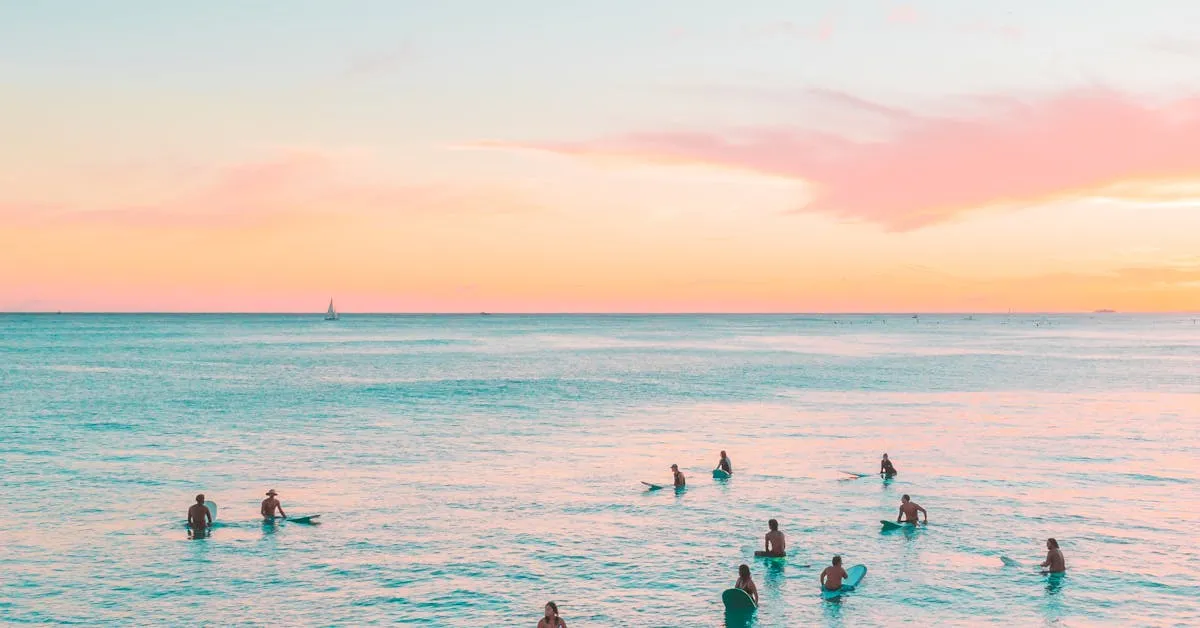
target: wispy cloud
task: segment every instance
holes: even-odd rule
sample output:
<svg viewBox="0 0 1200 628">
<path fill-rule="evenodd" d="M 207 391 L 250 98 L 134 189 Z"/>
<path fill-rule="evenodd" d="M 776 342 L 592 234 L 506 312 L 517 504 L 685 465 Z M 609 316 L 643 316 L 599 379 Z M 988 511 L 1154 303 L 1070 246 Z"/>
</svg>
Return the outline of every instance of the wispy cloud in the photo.
<svg viewBox="0 0 1200 628">
<path fill-rule="evenodd" d="M 983 207 L 1035 202 L 1063 196 L 1088 195 L 1121 182 L 1183 179 L 1200 176 L 1200 97 L 1154 106 L 1115 91 L 1081 90 L 1030 101 L 1001 96 L 987 98 L 987 111 L 973 116 L 892 116 L 892 133 L 887 139 L 869 142 L 853 140 L 837 134 L 798 127 L 774 127 L 745 130 L 649 131 L 584 141 L 539 143 L 497 142 L 479 144 L 491 148 L 535 150 L 574 156 L 602 155 L 653 162 L 716 165 L 805 180 L 814 186 L 814 200 L 800 211 L 829 213 L 845 218 L 875 222 L 895 230 L 907 230 L 949 220 L 963 212 Z"/>
</svg>

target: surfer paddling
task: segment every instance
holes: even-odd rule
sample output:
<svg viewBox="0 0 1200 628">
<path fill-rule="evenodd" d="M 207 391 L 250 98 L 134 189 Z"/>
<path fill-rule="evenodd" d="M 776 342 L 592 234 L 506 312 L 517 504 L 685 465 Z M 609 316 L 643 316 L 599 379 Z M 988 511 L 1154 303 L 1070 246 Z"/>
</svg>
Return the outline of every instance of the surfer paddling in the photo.
<svg viewBox="0 0 1200 628">
<path fill-rule="evenodd" d="M 880 474 L 887 478 L 894 477 L 897 473 L 897 472 L 893 464 L 890 460 L 887 453 L 883 453 L 881 461 Z"/>
<path fill-rule="evenodd" d="M 261 503 L 260 512 L 265 519 L 273 519 L 277 510 L 279 515 L 286 519 L 286 515 L 282 507 L 280 502 L 276 497 L 278 494 L 273 488 L 266 493 L 267 497 Z"/>
<path fill-rule="evenodd" d="M 779 529 L 779 525 L 776 519 L 771 519 L 768 521 L 769 531 L 765 536 L 765 547 L 764 551 L 755 551 L 755 557 L 782 557 L 786 556 L 786 543 L 784 535 Z"/>
<path fill-rule="evenodd" d="M 566 628 L 566 623 L 559 615 L 558 609 L 554 601 L 549 601 L 544 608 L 544 617 L 539 620 L 536 628 Z"/>
<path fill-rule="evenodd" d="M 194 538 L 203 537 L 212 523 L 212 514 L 205 505 L 205 494 L 198 494 L 195 498 L 196 503 L 190 506 L 187 514 L 188 522 Z"/>
<path fill-rule="evenodd" d="M 673 473 L 673 484 L 676 489 L 684 488 L 686 485 L 686 481 L 684 475 L 679 470 L 677 464 L 672 464 L 670 467 Z"/>
<path fill-rule="evenodd" d="M 756 586 L 751 577 L 750 569 L 747 565 L 743 564 L 739 566 L 739 577 L 735 583 L 734 588 L 742 590 L 754 601 L 756 607 L 759 603 L 759 598 Z"/>
<path fill-rule="evenodd" d="M 847 573 L 842 566 L 842 560 L 839 555 L 835 555 L 832 559 L 832 564 L 821 572 L 819 579 L 824 590 L 832 591 L 836 591 L 841 588 L 843 580 L 847 577 Z"/>
<path fill-rule="evenodd" d="M 720 459 L 718 463 L 717 469 L 721 470 L 730 475 L 732 475 L 732 471 L 731 462 L 726 453 L 723 449 L 720 453 Z"/>
<path fill-rule="evenodd" d="M 1066 571 L 1065 558 L 1056 539 L 1050 538 L 1046 540 L 1046 545 L 1048 552 L 1045 560 L 1040 566 L 1046 569 L 1046 573 L 1062 573 Z"/>
<path fill-rule="evenodd" d="M 905 523 L 909 523 L 915 525 L 919 523 L 918 517 L 918 513 L 924 513 L 924 523 L 928 524 L 928 515 L 926 510 L 918 504 L 910 500 L 910 496 L 905 493 L 902 497 L 896 522 L 901 523 L 903 518 Z"/>
</svg>

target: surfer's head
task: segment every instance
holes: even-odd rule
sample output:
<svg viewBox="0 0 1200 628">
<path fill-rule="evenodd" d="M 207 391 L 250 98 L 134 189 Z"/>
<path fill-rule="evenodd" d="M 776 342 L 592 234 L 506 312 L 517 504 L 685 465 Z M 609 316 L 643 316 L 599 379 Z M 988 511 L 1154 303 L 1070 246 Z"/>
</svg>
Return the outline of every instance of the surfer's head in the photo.
<svg viewBox="0 0 1200 628">
<path fill-rule="evenodd" d="M 674 471 L 678 471 L 678 467 L 677 464 L 672 464 L 670 468 Z"/>
<path fill-rule="evenodd" d="M 768 523 L 770 530 L 774 531 L 778 530 L 778 523 L 776 519 L 769 519 Z"/>
<path fill-rule="evenodd" d="M 910 500 L 910 496 L 906 494 L 905 493 L 902 497 L 902 502 L 907 504 Z"/>
<path fill-rule="evenodd" d="M 726 451 L 722 450 L 720 453 L 721 458 L 726 458 L 727 456 Z"/>
<path fill-rule="evenodd" d="M 1059 549 L 1059 545 L 1055 538 L 1049 538 L 1046 543 L 1048 549 Z"/>
<path fill-rule="evenodd" d="M 747 564 L 743 564 L 739 566 L 739 577 L 747 579 L 750 578 L 750 569 Z"/>
<path fill-rule="evenodd" d="M 882 456 L 883 459 L 886 460 L 888 459 L 888 455 L 887 453 L 883 453 Z"/>
<path fill-rule="evenodd" d="M 196 495 L 195 499 L 197 503 L 202 504 L 205 502 L 205 495 L 203 494 L 200 494 Z"/>
<path fill-rule="evenodd" d="M 552 600 L 545 605 L 545 617 L 550 619 L 557 618 L 559 614 L 556 604 Z"/>
<path fill-rule="evenodd" d="M 836 566 L 840 566 L 842 563 L 842 559 L 839 555 L 835 555 L 832 559 L 832 565 Z"/>
</svg>

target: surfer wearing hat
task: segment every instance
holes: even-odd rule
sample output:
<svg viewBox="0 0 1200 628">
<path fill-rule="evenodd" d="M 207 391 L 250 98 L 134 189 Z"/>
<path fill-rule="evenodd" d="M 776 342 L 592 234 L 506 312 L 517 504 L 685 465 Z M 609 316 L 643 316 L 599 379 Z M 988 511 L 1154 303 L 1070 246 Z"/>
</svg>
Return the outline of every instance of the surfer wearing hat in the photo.
<svg viewBox="0 0 1200 628">
<path fill-rule="evenodd" d="M 212 514 L 205 505 L 205 494 L 198 494 L 195 498 L 196 503 L 190 506 L 187 514 L 188 522 L 194 538 L 199 538 L 205 535 L 212 522 Z"/>
<path fill-rule="evenodd" d="M 731 462 L 726 453 L 723 449 L 720 453 L 720 459 L 717 468 L 726 472 L 727 474 L 732 475 L 732 471 Z"/>
<path fill-rule="evenodd" d="M 262 515 L 265 519 L 274 519 L 274 514 L 277 510 L 281 517 L 286 518 L 286 514 L 282 508 L 280 501 L 276 497 L 277 493 L 274 489 L 270 489 L 266 494 L 267 498 L 262 501 L 260 511 Z"/>
<path fill-rule="evenodd" d="M 672 464 L 671 469 L 673 473 L 674 482 L 674 486 L 676 489 L 685 487 L 686 483 L 684 475 L 679 471 L 677 464 Z"/>
<path fill-rule="evenodd" d="M 923 513 L 925 517 L 924 523 L 928 524 L 928 515 L 926 510 L 918 504 L 910 500 L 910 496 L 906 494 L 902 496 L 902 500 L 896 522 L 900 523 L 903 517 L 904 522 L 916 525 L 919 523 L 918 517 L 918 513 Z"/>
<path fill-rule="evenodd" d="M 1040 566 L 1047 569 L 1047 573 L 1062 573 L 1066 571 L 1065 558 L 1055 538 L 1048 538 L 1046 544 L 1048 551 L 1046 559 Z"/>
<path fill-rule="evenodd" d="M 880 474 L 888 478 L 895 476 L 897 472 L 893 464 L 890 460 L 886 452 L 882 456 Z"/>
</svg>

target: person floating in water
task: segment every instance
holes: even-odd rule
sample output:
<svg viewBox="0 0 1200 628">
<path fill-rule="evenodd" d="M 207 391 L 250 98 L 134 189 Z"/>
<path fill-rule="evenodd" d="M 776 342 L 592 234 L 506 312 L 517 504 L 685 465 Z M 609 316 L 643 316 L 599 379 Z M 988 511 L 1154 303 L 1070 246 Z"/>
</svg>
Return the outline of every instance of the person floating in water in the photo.
<svg viewBox="0 0 1200 628">
<path fill-rule="evenodd" d="M 888 454 L 884 453 L 882 457 L 880 470 L 880 474 L 887 478 L 894 477 L 897 473 L 897 472 L 893 464 L 889 459 Z"/>
<path fill-rule="evenodd" d="M 720 453 L 720 459 L 717 468 L 724 471 L 732 476 L 732 471 L 731 462 L 726 453 L 723 449 Z"/>
<path fill-rule="evenodd" d="M 847 573 L 842 567 L 842 560 L 840 555 L 835 555 L 832 559 L 832 565 L 824 569 L 819 577 L 823 590 L 836 591 L 841 588 L 843 580 L 847 577 Z"/>
<path fill-rule="evenodd" d="M 286 514 L 282 508 L 280 501 L 276 497 L 277 493 L 274 489 L 270 489 L 266 494 L 268 497 L 261 502 L 260 512 L 265 519 L 274 519 L 276 510 L 282 518 L 286 518 Z"/>
<path fill-rule="evenodd" d="M 769 531 L 765 536 L 765 550 L 760 552 L 755 552 L 756 557 L 782 557 L 786 556 L 786 543 L 784 535 L 778 528 L 779 526 L 776 519 L 771 519 L 768 521 Z"/>
<path fill-rule="evenodd" d="M 196 503 L 190 506 L 187 513 L 188 524 L 191 529 L 193 538 L 199 538 L 205 536 L 212 523 L 212 516 L 210 511 L 205 505 L 205 494 L 198 494 L 195 498 Z"/>
<path fill-rule="evenodd" d="M 924 523 L 928 524 L 928 515 L 926 510 L 918 504 L 910 500 L 910 496 L 905 493 L 902 498 L 897 519 L 898 524 L 903 519 L 905 523 L 910 523 L 915 525 L 919 523 L 918 517 L 918 513 L 924 513 Z"/>
<path fill-rule="evenodd" d="M 673 483 L 675 488 L 677 489 L 685 487 L 686 483 L 684 475 L 679 470 L 677 464 L 672 464 L 671 469 L 673 473 Z"/>
<path fill-rule="evenodd" d="M 1066 569 L 1065 558 L 1055 538 L 1048 538 L 1046 544 L 1048 551 L 1046 559 L 1040 566 L 1046 569 L 1047 573 L 1063 573 Z"/>
<path fill-rule="evenodd" d="M 559 617 L 559 612 L 555 602 L 551 601 L 544 606 L 544 617 L 539 620 L 536 628 L 566 628 L 566 622 Z"/>
<path fill-rule="evenodd" d="M 756 606 L 759 604 L 759 598 L 756 586 L 751 577 L 750 568 L 745 564 L 739 565 L 739 576 L 733 587 L 745 591 L 751 598 Z"/>
</svg>

